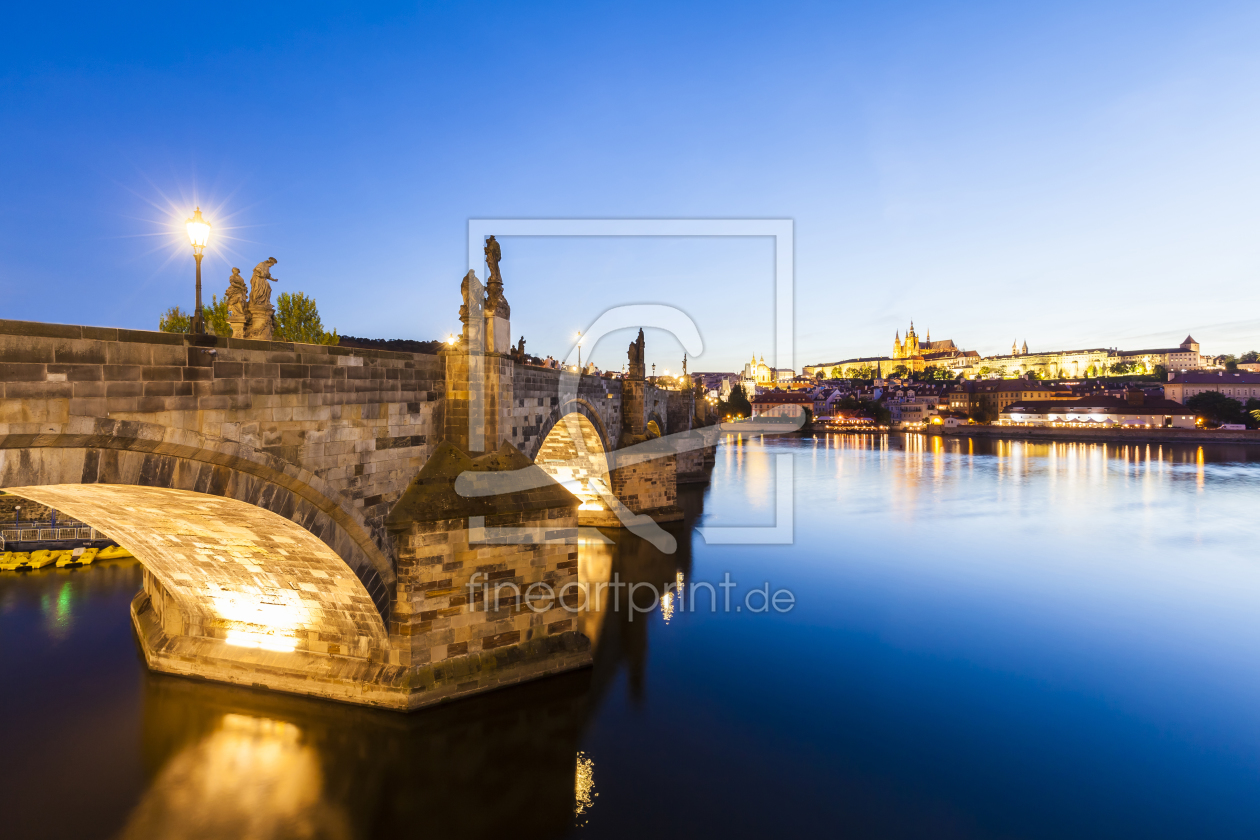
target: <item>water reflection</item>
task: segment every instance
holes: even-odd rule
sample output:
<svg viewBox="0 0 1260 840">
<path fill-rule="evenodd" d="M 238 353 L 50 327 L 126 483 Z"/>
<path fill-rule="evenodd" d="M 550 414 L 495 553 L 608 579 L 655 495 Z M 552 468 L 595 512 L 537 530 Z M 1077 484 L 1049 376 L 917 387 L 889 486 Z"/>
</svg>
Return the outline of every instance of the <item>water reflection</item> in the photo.
<svg viewBox="0 0 1260 840">
<path fill-rule="evenodd" d="M 587 821 L 595 805 L 594 759 L 579 748 L 592 708 L 625 668 L 632 696 L 642 699 L 648 639 L 645 615 L 631 615 L 624 602 L 620 612 L 608 608 L 582 615 L 583 627 L 597 642 L 595 667 L 405 716 L 151 674 L 144 679 L 144 751 L 151 781 L 121 834 L 127 840 L 173 837 L 202 838 L 351 838 L 414 833 L 418 826 L 439 837 L 550 836 Z M 683 579 L 689 549 L 667 556 L 646 542 L 621 532 L 609 532 L 610 541 L 586 540 L 579 548 L 579 563 L 592 571 L 612 571 L 628 582 L 651 582 L 658 590 Z"/>
<path fill-rule="evenodd" d="M 437 836 L 492 837 L 509 832 L 526 836 L 552 836 L 572 826 L 576 808 L 574 764 L 590 698 L 591 671 L 581 671 L 406 716 L 157 675 L 147 676 L 144 700 L 144 754 L 152 780 L 121 835 L 129 840 L 153 838 L 348 838 L 426 834 Z M 578 790 L 579 798 L 592 792 L 589 786 Z"/>
<path fill-rule="evenodd" d="M 10 666 L 4 676 L 16 680 L 6 712 L 22 711 L 40 734 L 14 746 L 6 757 L 45 779 L 5 790 L 3 806 L 23 836 L 151 838 L 356 838 L 424 835 L 469 837 L 554 836 L 586 823 L 598 810 L 594 753 L 582 743 L 593 714 L 616 685 L 637 703 L 644 699 L 649 619 L 663 608 L 644 590 L 635 594 L 640 613 L 630 615 L 623 588 L 620 611 L 607 602 L 579 619 L 596 646 L 594 667 L 406 715 L 148 673 L 130 641 L 126 604 L 139 586 L 139 566 L 123 568 L 91 567 L 0 578 L 4 655 L 20 657 L 41 678 L 105 667 L 130 677 L 102 686 L 85 709 L 82 694 L 54 681 L 43 695 L 27 687 Z M 679 585 L 690 571 L 691 529 L 702 502 L 702 488 L 680 493 L 687 520 L 669 528 L 679 537 L 680 551 L 670 556 L 621 530 L 578 546 L 583 578 L 651 584 L 655 593 Z M 104 744 L 116 708 L 137 708 L 137 773 L 118 772 L 121 790 L 95 780 L 90 794 L 77 793 L 73 811 L 57 808 L 62 796 L 46 780 L 66 773 L 99 777 L 107 767 L 126 767 L 125 758 L 96 749 L 71 754 L 89 758 L 83 767 L 59 758 L 46 735 L 73 721 L 71 745 Z M 98 661 L 97 644 L 104 625 L 116 641 L 107 661 Z M 14 735 L 17 716 L 4 731 Z"/>
<path fill-rule="evenodd" d="M 1204 821 L 1209 836 L 1255 836 L 1260 672 L 1254 664 L 1260 631 L 1252 605 L 1260 590 L 1249 550 L 1260 453 L 1241 448 L 1006 442 L 896 434 L 733 442 L 718 457 L 720 475 L 711 488 L 681 488 L 677 554 L 669 555 L 618 531 L 579 546 L 583 577 L 654 585 L 636 593 L 636 613 L 603 607 L 581 619 L 596 648 L 594 667 L 406 716 L 146 673 L 130 637 L 125 606 L 138 586 L 138 570 L 85 569 L 0 578 L 0 735 L 13 773 L 0 794 L 6 837 L 362 838 L 424 835 L 552 837 L 580 828 L 584 834 L 753 835 L 850 833 L 913 836 L 1182 836 Z M 780 447 L 798 453 L 795 546 L 717 550 L 687 536 L 706 499 L 716 522 L 742 524 L 761 514 L 754 480 Z M 799 606 L 786 616 L 693 612 L 683 598 L 729 570 L 796 590 Z"/>
</svg>

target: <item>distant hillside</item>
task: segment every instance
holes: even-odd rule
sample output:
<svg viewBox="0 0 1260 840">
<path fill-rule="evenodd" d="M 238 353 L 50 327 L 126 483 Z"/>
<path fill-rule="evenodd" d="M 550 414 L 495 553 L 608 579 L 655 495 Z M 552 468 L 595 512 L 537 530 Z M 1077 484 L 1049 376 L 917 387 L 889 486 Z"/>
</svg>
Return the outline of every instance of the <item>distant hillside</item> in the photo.
<svg viewBox="0 0 1260 840">
<path fill-rule="evenodd" d="M 345 335 L 341 335 L 337 346 L 365 349 L 382 350 L 413 353 L 436 354 L 441 346 L 441 342 L 436 340 L 428 341 L 421 341 L 405 339 L 381 339 L 363 338 Z"/>
</svg>

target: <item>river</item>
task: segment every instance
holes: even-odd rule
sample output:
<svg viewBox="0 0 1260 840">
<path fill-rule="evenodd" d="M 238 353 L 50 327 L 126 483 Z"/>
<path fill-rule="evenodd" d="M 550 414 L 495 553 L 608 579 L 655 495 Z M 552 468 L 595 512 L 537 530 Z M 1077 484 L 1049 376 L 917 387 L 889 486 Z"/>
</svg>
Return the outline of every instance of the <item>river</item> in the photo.
<svg viewBox="0 0 1260 840">
<path fill-rule="evenodd" d="M 141 576 L 135 564 L 0 575 L 0 817 L 3 836 L 17 838 L 232 838 L 781 836 L 978 837 L 1256 837 L 1260 829 L 1260 560 L 1255 549 L 1260 452 L 1234 448 L 985 442 L 908 435 L 822 435 L 721 443 L 710 484 L 680 493 L 687 516 L 672 556 L 623 533 L 615 546 L 583 545 L 584 560 L 601 552 L 624 581 L 681 585 L 682 595 L 640 599 L 641 612 L 605 615 L 592 669 L 406 716 L 149 674 L 131 636 L 127 607 Z M 695 527 L 776 525 L 776 455 L 793 455 L 791 545 L 708 545 Z M 769 610 L 753 589 L 790 592 Z M 703 583 L 715 585 L 716 611 Z"/>
</svg>

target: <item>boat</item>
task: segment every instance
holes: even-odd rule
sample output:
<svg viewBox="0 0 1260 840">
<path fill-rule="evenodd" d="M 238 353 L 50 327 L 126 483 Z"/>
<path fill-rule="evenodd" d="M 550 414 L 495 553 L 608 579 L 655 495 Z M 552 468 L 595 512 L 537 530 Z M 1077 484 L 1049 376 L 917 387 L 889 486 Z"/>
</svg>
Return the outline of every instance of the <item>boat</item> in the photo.
<svg viewBox="0 0 1260 840">
<path fill-rule="evenodd" d="M 100 549 L 94 559 L 102 561 L 107 560 L 134 559 L 134 556 L 127 549 L 117 545 L 113 545 Z"/>
<path fill-rule="evenodd" d="M 55 565 L 59 568 L 85 566 L 91 564 L 98 557 L 99 549 L 93 548 L 80 548 L 72 550 L 61 551 Z"/>
<path fill-rule="evenodd" d="M 29 562 L 30 556 L 28 552 L 16 552 L 8 551 L 0 556 L 0 570 L 13 571 L 23 568 L 29 568 Z"/>
<path fill-rule="evenodd" d="M 30 554 L 27 567 L 31 569 L 40 569 L 53 564 L 56 560 L 59 552 L 55 552 L 44 549 L 35 551 Z"/>
</svg>

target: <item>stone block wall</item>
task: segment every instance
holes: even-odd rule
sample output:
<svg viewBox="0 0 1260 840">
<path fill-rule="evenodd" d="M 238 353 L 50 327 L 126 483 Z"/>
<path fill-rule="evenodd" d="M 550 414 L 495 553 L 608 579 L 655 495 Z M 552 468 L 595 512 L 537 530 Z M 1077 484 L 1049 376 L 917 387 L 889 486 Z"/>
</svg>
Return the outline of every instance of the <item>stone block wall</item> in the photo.
<svg viewBox="0 0 1260 840">
<path fill-rule="evenodd" d="M 468 518 L 412 522 L 407 530 L 398 534 L 398 594 L 390 628 L 399 664 L 411 667 L 412 692 L 421 692 L 414 705 L 423 705 L 447 695 L 468 693 L 577 667 L 590 661 L 591 645 L 577 626 L 577 615 L 547 595 L 559 596 L 566 585 L 578 583 L 577 521 L 574 506 L 551 509 L 502 513 L 481 518 L 486 528 L 470 527 Z M 495 536 L 500 528 L 533 535 L 531 544 L 518 544 L 515 538 Z M 572 585 L 566 594 L 571 605 L 582 602 Z M 546 584 L 548 588 L 537 587 L 530 593 L 531 584 Z"/>
<path fill-rule="evenodd" d="M 664 391 L 666 411 L 661 414 L 666 417 L 669 433 L 676 433 L 689 430 L 694 426 L 695 409 L 694 393 L 689 390 L 684 391 Z"/>
<path fill-rule="evenodd" d="M 677 455 L 669 455 L 613 468 L 609 476 L 610 489 L 623 504 L 635 513 L 654 513 L 672 511 L 677 508 Z"/>
<path fill-rule="evenodd" d="M 514 369 L 514 401 L 511 411 L 511 434 L 506 439 L 529 456 L 536 456 L 543 439 L 562 415 L 575 410 L 574 400 L 580 400 L 589 414 L 597 418 L 607 439 L 607 448 L 617 448 L 622 424 L 622 381 L 593 376 L 581 376 L 577 393 L 562 393 L 561 370 L 517 364 Z M 569 376 L 564 381 L 572 387 L 573 377 Z"/>
<path fill-rule="evenodd" d="M 678 483 L 702 483 L 708 481 L 708 472 L 706 468 L 706 448 L 681 451 L 676 456 L 676 474 Z"/>
<path fill-rule="evenodd" d="M 280 457 L 319 476 L 340 492 L 386 545 L 381 525 L 390 507 L 431 452 L 441 433 L 444 381 L 441 358 L 430 355 L 105 328 L 0 320 L 0 424 L 68 423 L 70 417 L 83 416 L 152 423 L 240 443 Z"/>
<path fill-rule="evenodd" d="M 11 526 L 15 523 L 17 516 L 17 506 L 21 507 L 21 522 L 42 521 L 48 521 L 53 509 L 45 505 L 21 497 L 9 495 L 0 495 L 0 526 L 6 525 Z"/>
<path fill-rule="evenodd" d="M 465 451 L 493 452 L 504 439 L 510 440 L 510 429 L 513 400 L 513 362 L 509 357 L 493 354 L 476 356 L 454 349 L 440 354 L 445 364 L 445 410 L 443 428 L 444 437 Z M 479 379 L 481 388 L 475 387 Z"/>
</svg>

